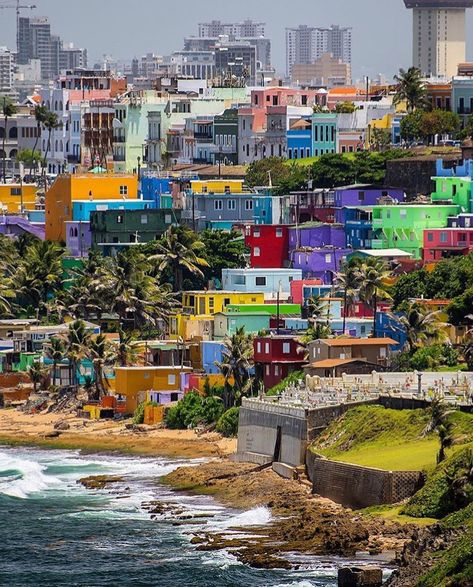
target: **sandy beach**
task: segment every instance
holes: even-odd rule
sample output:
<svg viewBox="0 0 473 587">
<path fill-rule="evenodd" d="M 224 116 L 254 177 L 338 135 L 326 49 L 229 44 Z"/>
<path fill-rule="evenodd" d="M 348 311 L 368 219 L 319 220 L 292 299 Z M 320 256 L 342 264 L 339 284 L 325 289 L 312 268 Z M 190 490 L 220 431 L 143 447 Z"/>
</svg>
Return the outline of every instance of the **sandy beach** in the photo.
<svg viewBox="0 0 473 587">
<path fill-rule="evenodd" d="M 132 430 L 125 428 L 131 421 L 124 422 L 83 420 L 69 414 L 41 414 L 29 415 L 13 409 L 0 409 L 0 444 L 37 446 L 61 449 L 80 449 L 86 451 L 109 452 L 117 452 L 147 456 L 158 456 L 188 458 L 215 457 L 226 457 L 236 451 L 236 440 L 223 438 L 215 433 L 199 434 L 191 430 L 171 430 L 142 426 Z M 57 438 L 46 437 L 55 430 L 55 425 L 65 422 L 70 428 L 61 432 Z"/>
</svg>

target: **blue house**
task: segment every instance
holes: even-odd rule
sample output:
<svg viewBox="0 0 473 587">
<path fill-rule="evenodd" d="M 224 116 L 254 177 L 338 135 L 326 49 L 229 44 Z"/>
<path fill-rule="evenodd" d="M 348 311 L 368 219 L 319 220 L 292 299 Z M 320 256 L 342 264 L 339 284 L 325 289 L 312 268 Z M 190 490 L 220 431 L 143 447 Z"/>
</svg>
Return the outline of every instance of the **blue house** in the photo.
<svg viewBox="0 0 473 587">
<path fill-rule="evenodd" d="M 72 220 L 76 222 L 89 222 L 90 220 L 91 213 L 96 211 L 119 210 L 139 210 L 152 209 L 156 207 L 154 202 L 150 200 L 140 200 L 96 200 L 92 201 L 86 200 L 82 200 L 74 201 L 72 205 Z"/>
<path fill-rule="evenodd" d="M 396 315 L 384 312 L 380 312 L 377 314 L 376 329 L 376 336 L 383 338 L 390 338 L 397 341 L 399 344 L 391 349 L 395 351 L 400 351 L 404 348 L 407 341 L 407 336 L 404 328 L 400 325 Z"/>
<path fill-rule="evenodd" d="M 310 120 L 305 118 L 303 118 L 296 121 L 287 132 L 288 156 L 289 159 L 302 159 L 312 157 L 312 124 Z"/>
<path fill-rule="evenodd" d="M 372 222 L 372 210 L 369 208 L 364 208 L 348 207 L 342 209 L 343 223 L 345 227 L 346 241 L 346 246 L 355 250 L 360 249 L 371 248 L 372 232 L 373 225 Z"/>
<path fill-rule="evenodd" d="M 202 367 L 206 374 L 218 374 L 222 371 L 216 366 L 216 362 L 221 362 L 223 358 L 223 351 L 225 347 L 224 342 L 214 341 L 201 341 Z"/>
</svg>

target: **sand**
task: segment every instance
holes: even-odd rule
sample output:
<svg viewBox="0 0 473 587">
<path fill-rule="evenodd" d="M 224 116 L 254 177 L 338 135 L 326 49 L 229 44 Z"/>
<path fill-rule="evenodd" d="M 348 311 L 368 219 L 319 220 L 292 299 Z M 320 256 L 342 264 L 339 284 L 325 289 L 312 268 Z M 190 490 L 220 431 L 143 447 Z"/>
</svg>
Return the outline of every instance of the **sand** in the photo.
<svg viewBox="0 0 473 587">
<path fill-rule="evenodd" d="M 0 444 L 37 446 L 61 449 L 80 449 L 93 452 L 116 452 L 149 456 L 157 456 L 181 458 L 224 457 L 236 452 L 236 440 L 223 438 L 216 433 L 200 434 L 191 430 L 180 431 L 154 428 L 142 425 L 138 429 L 130 430 L 125 427 L 132 422 L 94 421 L 80 419 L 72 415 L 62 414 L 39 414 L 31 415 L 12 409 L 0 409 Z M 70 428 L 61 432 L 57 438 L 47 438 L 46 435 L 54 431 L 54 426 L 61 422 L 67 423 Z"/>
</svg>

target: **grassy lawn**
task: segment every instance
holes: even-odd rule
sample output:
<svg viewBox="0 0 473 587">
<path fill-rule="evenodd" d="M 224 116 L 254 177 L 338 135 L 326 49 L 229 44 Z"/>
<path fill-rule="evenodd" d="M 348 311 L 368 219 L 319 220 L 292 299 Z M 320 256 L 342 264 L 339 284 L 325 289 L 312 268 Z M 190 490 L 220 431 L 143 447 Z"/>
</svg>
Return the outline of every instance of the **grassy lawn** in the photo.
<svg viewBox="0 0 473 587">
<path fill-rule="evenodd" d="M 391 444 L 387 445 L 383 443 L 372 442 L 368 445 L 344 452 L 334 450 L 321 451 L 325 456 L 334 460 L 346 462 L 359 465 L 394 471 L 409 470 L 424 470 L 433 467 L 436 463 L 436 456 L 439 444 L 437 439 L 424 439 L 401 444 Z"/>
<path fill-rule="evenodd" d="M 385 506 L 375 506 L 361 510 L 361 514 L 368 517 L 380 517 L 393 522 L 397 522 L 401 524 L 414 524 L 418 526 L 428 526 L 436 523 L 438 520 L 434 518 L 416 518 L 409 516 L 400 513 L 403 506 L 397 505 L 391 506 L 387 505 Z"/>
</svg>

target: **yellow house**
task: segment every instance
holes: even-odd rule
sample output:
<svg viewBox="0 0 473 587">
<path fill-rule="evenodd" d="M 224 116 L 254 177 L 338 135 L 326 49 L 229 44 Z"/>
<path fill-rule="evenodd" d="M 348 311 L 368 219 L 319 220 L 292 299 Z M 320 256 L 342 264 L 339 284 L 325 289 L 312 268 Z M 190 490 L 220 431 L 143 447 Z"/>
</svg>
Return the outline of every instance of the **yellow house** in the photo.
<svg viewBox="0 0 473 587">
<path fill-rule="evenodd" d="M 115 393 L 126 398 L 126 411 L 130 414 L 134 412 L 140 403 L 146 400 L 147 392 L 154 391 L 181 391 L 181 374 L 192 373 L 191 367 L 171 366 L 160 367 L 150 366 L 139 366 L 137 367 L 119 367 L 115 369 Z"/>
<path fill-rule="evenodd" d="M 379 119 L 373 119 L 368 125 L 366 130 L 365 141 L 365 145 L 368 150 L 371 147 L 374 140 L 374 129 L 383 130 L 391 130 L 394 114 L 390 113 Z"/>
<path fill-rule="evenodd" d="M 72 213 L 72 202 L 80 200 L 121 200 L 138 199 L 138 181 L 136 175 L 89 174 L 77 175 L 60 175 L 47 192 L 45 205 L 46 239 L 53 241 L 66 241 L 66 227 L 65 222 L 73 220 Z"/>
<path fill-rule="evenodd" d="M 264 293 L 256 292 L 212 291 L 192 291 L 183 293 L 183 312 L 170 318 L 170 338 L 173 339 L 181 338 L 186 341 L 194 339 L 199 339 L 208 340 L 212 338 L 213 330 L 214 315 L 223 312 L 227 306 L 237 304 L 264 304 Z"/>
<path fill-rule="evenodd" d="M 38 187 L 34 184 L 0 184 L 0 213 L 18 214 L 23 210 L 36 210 L 36 192 L 38 191 Z"/>
<path fill-rule="evenodd" d="M 242 193 L 246 191 L 243 186 L 244 182 L 243 180 L 229 180 L 215 179 L 217 180 L 199 181 L 191 181 L 191 189 L 194 194 L 200 194 L 204 193 L 215 194 L 223 194 Z"/>
</svg>

